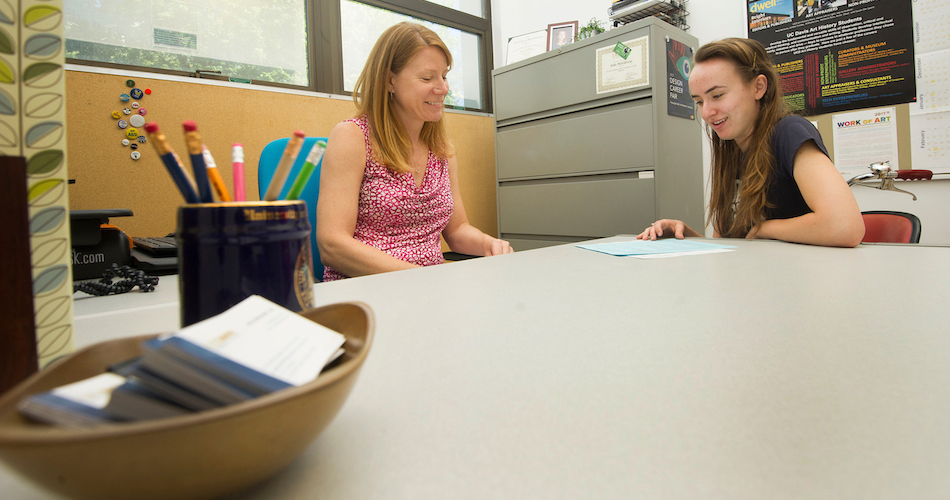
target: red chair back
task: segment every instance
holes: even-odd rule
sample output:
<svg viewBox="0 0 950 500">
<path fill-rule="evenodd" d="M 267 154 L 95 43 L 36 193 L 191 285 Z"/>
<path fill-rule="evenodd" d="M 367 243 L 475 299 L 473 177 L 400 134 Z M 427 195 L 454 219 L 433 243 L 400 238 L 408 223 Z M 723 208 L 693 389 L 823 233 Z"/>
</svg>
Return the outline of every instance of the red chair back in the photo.
<svg viewBox="0 0 950 500">
<path fill-rule="evenodd" d="M 862 212 L 866 228 L 866 232 L 862 242 L 871 243 L 918 243 L 920 236 L 920 222 L 917 217 L 909 213 L 881 211 Z"/>
</svg>

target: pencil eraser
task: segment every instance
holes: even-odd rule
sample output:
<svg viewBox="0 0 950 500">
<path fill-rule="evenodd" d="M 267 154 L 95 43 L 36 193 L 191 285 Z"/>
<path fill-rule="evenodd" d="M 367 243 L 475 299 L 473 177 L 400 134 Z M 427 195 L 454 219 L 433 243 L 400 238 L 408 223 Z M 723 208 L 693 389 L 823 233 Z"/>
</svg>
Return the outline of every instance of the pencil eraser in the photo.
<svg viewBox="0 0 950 500">
<path fill-rule="evenodd" d="M 192 120 L 187 120 L 182 123 L 184 130 L 188 132 L 197 130 L 197 128 L 196 123 Z"/>
<path fill-rule="evenodd" d="M 233 146 L 231 147 L 239 147 L 243 148 L 243 147 L 242 143 L 235 143 L 231 145 Z"/>
<path fill-rule="evenodd" d="M 294 135 L 301 138 L 305 137 L 305 133 L 304 132 L 300 130 L 296 130 L 295 132 L 294 130 Z"/>
<path fill-rule="evenodd" d="M 144 128 L 146 132 L 151 133 L 157 132 L 159 129 L 157 123 L 153 122 L 149 122 L 144 124 Z"/>
</svg>

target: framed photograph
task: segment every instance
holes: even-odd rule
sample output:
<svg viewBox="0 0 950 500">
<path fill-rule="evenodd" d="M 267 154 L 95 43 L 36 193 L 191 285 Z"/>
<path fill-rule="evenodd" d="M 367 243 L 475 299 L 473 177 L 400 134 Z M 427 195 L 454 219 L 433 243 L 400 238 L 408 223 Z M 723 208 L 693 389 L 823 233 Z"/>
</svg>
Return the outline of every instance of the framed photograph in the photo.
<svg viewBox="0 0 950 500">
<path fill-rule="evenodd" d="M 547 50 L 549 50 L 561 48 L 573 42 L 578 30 L 578 21 L 549 24 L 547 30 Z"/>
</svg>

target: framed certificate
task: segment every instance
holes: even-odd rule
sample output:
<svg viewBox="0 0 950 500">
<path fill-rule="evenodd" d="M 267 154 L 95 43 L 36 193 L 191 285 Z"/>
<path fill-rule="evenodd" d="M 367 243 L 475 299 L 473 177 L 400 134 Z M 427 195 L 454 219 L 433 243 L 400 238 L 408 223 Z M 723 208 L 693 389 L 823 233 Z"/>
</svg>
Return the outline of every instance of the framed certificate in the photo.
<svg viewBox="0 0 950 500">
<path fill-rule="evenodd" d="M 505 65 L 510 64 L 544 53 L 547 49 L 547 32 L 545 29 L 534 32 L 509 38 L 507 48 Z"/>
<path fill-rule="evenodd" d="M 629 89 L 649 85 L 649 47 L 648 36 L 622 42 L 625 47 L 631 50 L 625 51 L 627 58 L 622 57 L 615 49 L 615 45 L 600 48 L 596 50 L 596 90 L 597 94 Z"/>
</svg>

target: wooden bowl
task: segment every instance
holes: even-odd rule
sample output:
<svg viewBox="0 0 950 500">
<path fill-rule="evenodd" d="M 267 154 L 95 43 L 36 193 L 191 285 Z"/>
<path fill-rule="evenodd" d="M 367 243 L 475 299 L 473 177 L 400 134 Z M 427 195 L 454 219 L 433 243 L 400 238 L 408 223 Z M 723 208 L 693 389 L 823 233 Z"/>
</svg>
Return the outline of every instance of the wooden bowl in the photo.
<svg viewBox="0 0 950 500">
<path fill-rule="evenodd" d="M 15 404 L 29 394 L 41 392 L 104 372 L 109 365 L 139 355 L 141 342 L 151 336 L 135 337 L 99 343 L 81 350 L 53 364 L 19 384 L 0 399 L 0 461 L 43 488 L 74 498 L 103 499 L 186 499 L 211 498 L 237 491 L 270 477 L 294 460 L 334 418 L 351 391 L 372 343 L 374 322 L 371 310 L 363 303 L 340 303 L 306 311 L 300 314 L 343 334 L 346 338 L 343 359 L 310 383 L 229 406 L 173 418 L 138 422 L 110 424 L 88 429 L 61 428 L 34 423 L 19 415 Z"/>
</svg>

